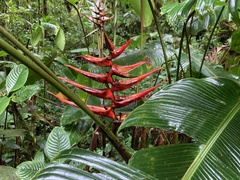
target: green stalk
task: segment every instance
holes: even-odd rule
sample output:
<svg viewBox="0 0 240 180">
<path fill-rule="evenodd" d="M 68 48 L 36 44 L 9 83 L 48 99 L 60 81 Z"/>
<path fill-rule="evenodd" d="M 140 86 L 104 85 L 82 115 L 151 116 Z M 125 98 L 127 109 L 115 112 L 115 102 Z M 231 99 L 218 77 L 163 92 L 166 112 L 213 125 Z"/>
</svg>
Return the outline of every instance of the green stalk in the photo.
<svg viewBox="0 0 240 180">
<path fill-rule="evenodd" d="M 90 53 L 89 50 L 89 43 L 86 32 L 84 27 L 80 13 L 76 6 L 71 3 L 69 3 L 71 6 L 72 4 L 72 6 L 75 10 L 77 12 L 80 23 L 83 33 L 86 45 L 88 53 L 89 54 Z"/>
<path fill-rule="evenodd" d="M 141 33 L 140 38 L 141 36 L 140 50 L 143 50 L 144 46 L 144 0 L 141 0 Z"/>
<path fill-rule="evenodd" d="M 100 119 L 83 103 L 79 97 L 75 94 L 59 79 L 57 77 L 53 72 L 49 69 L 36 57 L 32 54 L 28 58 L 20 52 L 6 42 L 0 38 L 0 48 L 18 60 L 32 70 L 38 74 L 47 81 L 54 86 L 61 92 L 69 99 L 74 102 L 74 103 L 91 117 L 99 127 L 101 127 L 104 132 L 110 141 L 116 149 L 126 162 L 131 158 L 131 155 L 127 150 L 122 143 Z M 5 32 L 4 36 L 11 39 L 17 47 L 20 47 L 15 44 L 20 44 L 21 49 L 22 47 L 26 48 L 23 45 L 15 39 L 15 40 L 10 38 L 13 37 L 8 35 L 10 34 Z M 32 62 L 29 58 L 33 60 L 34 58 L 34 62 Z M 2 32 L 2 31 L 0 31 L 0 33 L 4 34 Z M 25 52 L 24 53 L 27 55 Z"/>
<path fill-rule="evenodd" d="M 191 58 L 190 53 L 189 44 L 187 32 L 187 24 L 190 18 L 195 14 L 195 9 L 194 11 L 190 13 L 185 23 L 184 24 L 182 32 L 180 44 L 179 51 L 177 66 L 176 82 L 177 81 L 179 80 L 179 73 L 181 57 L 183 44 L 184 36 L 186 32 L 186 37 L 188 52 L 189 60 L 190 72 L 190 76 L 192 76 Z"/>
<path fill-rule="evenodd" d="M 118 0 L 115 0 L 114 11 L 114 41 L 113 42 L 115 46 L 116 44 L 116 37 L 117 23 L 118 16 L 117 16 L 118 14 L 117 10 L 118 6 Z"/>
<path fill-rule="evenodd" d="M 202 60 L 199 71 L 198 75 L 199 79 L 201 75 L 201 72 L 205 58 L 206 55 L 208 51 L 210 44 L 210 43 L 212 39 L 212 37 L 215 31 L 216 27 L 217 26 L 221 16 L 224 10 L 225 6 L 223 6 L 217 19 L 216 23 L 215 23 L 212 31 L 210 37 L 209 37 L 207 46 L 206 46 Z M 227 2 L 227 1 L 228 0 L 224 1 Z"/>
<path fill-rule="evenodd" d="M 166 52 L 165 45 L 163 40 L 162 35 L 160 28 L 160 26 L 157 20 L 157 17 L 152 4 L 151 0 L 148 0 L 148 2 L 150 6 L 150 8 L 152 12 L 156 26 L 160 40 L 160 42 L 162 47 L 165 63 L 168 76 L 168 83 L 171 84 L 171 76 L 168 63 L 168 58 Z"/>
</svg>

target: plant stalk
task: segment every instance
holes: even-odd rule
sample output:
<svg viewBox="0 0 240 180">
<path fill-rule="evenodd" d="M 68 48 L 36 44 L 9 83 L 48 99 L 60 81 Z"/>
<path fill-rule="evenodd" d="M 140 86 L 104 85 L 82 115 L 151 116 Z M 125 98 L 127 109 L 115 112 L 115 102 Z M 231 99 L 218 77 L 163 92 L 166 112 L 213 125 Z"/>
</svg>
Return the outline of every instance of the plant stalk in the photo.
<svg viewBox="0 0 240 180">
<path fill-rule="evenodd" d="M 225 6 L 223 6 L 220 12 L 216 22 L 214 25 L 213 29 L 208 40 L 208 43 L 205 49 L 204 54 L 202 58 L 202 59 L 199 71 L 198 76 L 200 79 L 202 69 L 206 54 L 207 54 L 211 41 L 212 38 L 214 33 L 219 21 L 222 14 L 225 8 Z M 224 1 L 227 2 L 227 1 L 228 0 Z"/>
<path fill-rule="evenodd" d="M 144 0 L 141 0 L 141 33 L 140 38 L 141 36 L 140 50 L 143 50 L 144 46 Z"/>
<path fill-rule="evenodd" d="M 148 0 L 148 2 L 150 6 L 150 8 L 152 12 L 156 26 L 160 40 L 160 41 L 162 48 L 165 62 L 168 78 L 168 83 L 171 84 L 171 76 L 169 67 L 168 62 L 168 57 L 167 57 L 165 45 L 162 37 L 162 33 L 161 32 L 159 23 L 158 23 L 156 14 L 152 4 L 151 0 Z"/>
</svg>

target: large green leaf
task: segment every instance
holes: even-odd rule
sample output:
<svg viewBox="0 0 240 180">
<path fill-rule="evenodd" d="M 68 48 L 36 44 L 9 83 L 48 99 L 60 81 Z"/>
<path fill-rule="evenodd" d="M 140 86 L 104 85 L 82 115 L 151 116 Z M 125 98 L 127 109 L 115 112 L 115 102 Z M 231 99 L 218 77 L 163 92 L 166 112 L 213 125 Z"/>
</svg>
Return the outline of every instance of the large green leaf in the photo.
<svg viewBox="0 0 240 180">
<path fill-rule="evenodd" d="M 19 178 L 24 180 L 29 179 L 31 179 L 37 172 L 38 171 L 43 168 L 44 168 L 45 164 L 43 162 L 37 161 L 26 161 L 22 163 L 18 166 L 17 165 L 17 169 L 16 173 Z"/>
<path fill-rule="evenodd" d="M 44 152 L 45 150 L 45 153 L 50 160 L 52 160 L 59 152 L 63 150 L 71 148 L 70 147 L 70 140 L 67 134 L 63 129 L 59 127 L 55 127 L 51 132 L 48 137 L 45 147 Z"/>
<path fill-rule="evenodd" d="M 199 179 L 235 179 L 239 176 L 240 158 L 240 138 L 239 140 L 240 132 L 239 130 L 240 126 L 239 120 L 240 116 L 240 84 L 238 81 L 225 78 L 208 78 L 204 79 L 186 79 L 178 82 L 156 93 L 144 104 L 135 109 L 125 120 L 120 127 L 120 130 L 126 127 L 133 126 L 143 126 L 170 129 L 182 132 L 194 138 L 197 143 L 203 144 L 203 147 L 190 166 L 184 177 L 187 179 L 195 178 Z M 181 161 L 175 162 L 181 164 Z M 170 171 L 168 176 L 171 176 Z"/>
<path fill-rule="evenodd" d="M 34 179 L 52 179 L 71 180 L 78 180 L 82 179 L 86 180 L 90 180 L 97 179 L 95 180 L 102 179 L 78 168 L 65 164 L 53 164 L 48 166 L 37 175 Z"/>
<path fill-rule="evenodd" d="M 165 146 L 161 146 L 152 148 L 148 148 L 140 150 L 141 151 L 136 152 L 130 160 L 129 165 L 146 172 L 146 173 L 150 174 L 155 177 L 157 177 L 160 179 L 181 179 L 186 171 L 193 161 L 199 152 L 200 148 L 199 144 L 192 143 L 192 144 L 188 143 L 190 144 L 185 144 Z M 158 170 L 155 169 L 160 169 Z"/>
<path fill-rule="evenodd" d="M 26 83 L 28 76 L 28 72 L 29 74 L 28 68 L 22 64 L 15 66 L 10 72 L 6 78 L 6 87 L 7 93 L 18 90 L 19 89 Z"/>
<path fill-rule="evenodd" d="M 127 179 L 125 180 L 134 179 L 151 179 L 151 180 L 155 179 L 155 178 L 137 169 L 127 165 L 120 163 L 117 162 L 105 157 L 101 156 L 97 154 L 84 149 L 68 149 L 70 150 L 65 150 L 59 153 L 54 160 L 65 158 L 63 159 L 67 159 L 87 165 L 92 167 L 96 169 L 110 177 L 112 179 L 123 179 L 121 180 Z M 51 170 L 47 172 L 51 173 Z"/>
</svg>

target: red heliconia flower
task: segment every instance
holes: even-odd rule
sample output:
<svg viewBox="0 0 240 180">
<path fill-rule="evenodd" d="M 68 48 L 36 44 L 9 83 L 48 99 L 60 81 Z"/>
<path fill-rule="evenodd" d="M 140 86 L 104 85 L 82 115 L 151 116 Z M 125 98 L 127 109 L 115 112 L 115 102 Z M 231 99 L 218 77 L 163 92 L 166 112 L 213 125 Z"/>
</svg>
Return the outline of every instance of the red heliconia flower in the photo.
<svg viewBox="0 0 240 180">
<path fill-rule="evenodd" d="M 78 56 L 75 58 L 82 58 L 87 61 L 98 66 L 105 67 L 111 67 L 112 65 L 112 60 L 108 57 L 99 58 L 89 55 L 85 55 L 87 56 Z"/>
<path fill-rule="evenodd" d="M 104 12 L 106 7 L 102 7 L 102 0 L 99 0 L 97 4 L 94 2 L 96 8 L 95 10 L 91 9 L 91 11 L 96 15 L 90 16 L 85 15 L 90 21 L 97 25 L 100 31 L 104 33 L 104 38 L 106 46 L 109 52 L 109 56 L 99 58 L 89 55 L 83 56 L 79 56 L 76 58 L 82 58 L 87 61 L 97 66 L 109 68 L 109 72 L 105 74 L 98 74 L 82 70 L 70 65 L 65 65 L 77 72 L 91 79 L 101 83 L 105 84 L 107 88 L 102 89 L 89 87 L 79 84 L 66 78 L 60 77 L 60 79 L 90 94 L 97 97 L 111 100 L 111 106 L 101 106 L 87 105 L 88 108 L 94 113 L 99 115 L 108 117 L 114 120 L 119 118 L 115 116 L 114 109 L 116 108 L 120 108 L 128 105 L 144 97 L 164 82 L 160 84 L 138 93 L 129 96 L 118 98 L 114 94 L 115 91 L 122 91 L 127 89 L 138 83 L 144 79 L 151 74 L 161 70 L 163 68 L 157 68 L 137 77 L 127 74 L 134 69 L 144 64 L 148 65 L 149 63 L 146 58 L 144 60 L 134 64 L 123 66 L 112 63 L 114 59 L 121 55 L 131 43 L 132 39 L 128 40 L 122 47 L 116 48 L 109 38 L 104 28 L 103 24 L 114 17 L 106 17 L 110 12 Z M 57 98 L 62 102 L 77 107 L 77 105 L 71 101 L 67 99 L 60 93 L 56 94 L 48 92 Z M 113 75 L 123 78 L 129 78 L 131 79 L 117 80 L 113 79 Z"/>
<path fill-rule="evenodd" d="M 115 108 L 120 108 L 128 105 L 142 98 L 152 91 L 160 85 L 163 83 L 159 84 L 155 86 L 143 91 L 136 94 L 131 95 L 126 97 L 122 97 L 119 99 L 114 100 L 116 101 L 112 101 L 112 107 Z"/>
<path fill-rule="evenodd" d="M 67 66 L 79 73 L 84 75 L 85 76 L 86 76 L 98 82 L 103 83 L 113 83 L 113 80 L 111 74 L 98 74 L 89 72 L 82 70 L 79 69 L 75 67 L 70 65 L 65 65 Z"/>
<path fill-rule="evenodd" d="M 62 80 L 82 90 L 90 94 L 100 98 L 107 99 L 111 99 L 112 101 L 114 100 L 114 96 L 110 89 L 108 88 L 102 89 L 98 89 L 85 86 L 77 83 L 66 78 L 60 77 L 58 77 Z"/>
<path fill-rule="evenodd" d="M 127 89 L 131 87 L 137 83 L 141 81 L 147 77 L 148 76 L 157 71 L 161 70 L 163 68 L 159 67 L 161 68 L 157 68 L 140 76 L 138 77 L 133 78 L 126 80 L 122 80 L 114 81 L 112 85 L 112 92 L 117 91 L 121 91 Z"/>
<path fill-rule="evenodd" d="M 114 44 L 111 42 L 106 32 L 104 30 L 104 34 L 106 45 L 110 53 L 110 58 L 112 59 L 116 58 L 122 54 L 129 45 L 133 39 L 129 39 L 124 45 L 118 48 L 115 48 Z"/>
</svg>

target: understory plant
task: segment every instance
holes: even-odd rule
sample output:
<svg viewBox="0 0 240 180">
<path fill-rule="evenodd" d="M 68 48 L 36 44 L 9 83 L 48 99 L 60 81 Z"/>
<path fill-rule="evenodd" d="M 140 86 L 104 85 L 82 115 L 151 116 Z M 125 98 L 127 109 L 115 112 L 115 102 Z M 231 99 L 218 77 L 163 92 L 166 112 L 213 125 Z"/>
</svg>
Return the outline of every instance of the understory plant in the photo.
<svg viewBox="0 0 240 180">
<path fill-rule="evenodd" d="M 104 33 L 105 44 L 109 52 L 109 56 L 99 57 L 95 57 L 90 55 L 82 56 L 78 56 L 78 58 L 81 58 L 97 66 L 106 68 L 107 73 L 103 74 L 92 73 L 82 70 L 70 65 L 65 65 L 77 72 L 93 80 L 103 84 L 107 87 L 106 88 L 98 89 L 85 86 L 72 81 L 64 77 L 60 77 L 60 79 L 92 95 L 105 100 L 110 99 L 111 103 L 107 105 L 104 100 L 104 105 L 100 106 L 87 105 L 88 108 L 96 114 L 103 116 L 109 117 L 115 121 L 119 120 L 118 119 L 114 111 L 115 108 L 121 108 L 130 104 L 144 97 L 149 93 L 159 86 L 160 84 L 154 86 L 148 89 L 138 93 L 128 96 L 119 96 L 114 93 L 116 92 L 123 91 L 128 89 L 135 85 L 153 73 L 161 70 L 161 67 L 156 68 L 144 74 L 137 77 L 131 75 L 127 73 L 140 66 L 148 62 L 145 60 L 141 61 L 134 64 L 123 66 L 115 64 L 113 60 L 121 55 L 131 42 L 132 40 L 131 38 L 127 43 L 120 47 L 116 48 L 109 38 L 106 31 L 104 27 L 105 22 L 111 19 L 105 16 L 110 12 L 105 12 L 105 7 L 102 7 L 102 1 L 99 1 L 96 7 L 96 11 L 92 10 L 92 12 L 97 16 L 87 17 L 99 28 L 100 40 L 102 39 L 101 34 Z M 57 94 L 51 93 L 56 97 L 63 102 L 77 107 L 77 105 L 61 96 L 61 94 Z M 129 78 L 126 80 L 124 79 Z"/>
</svg>

